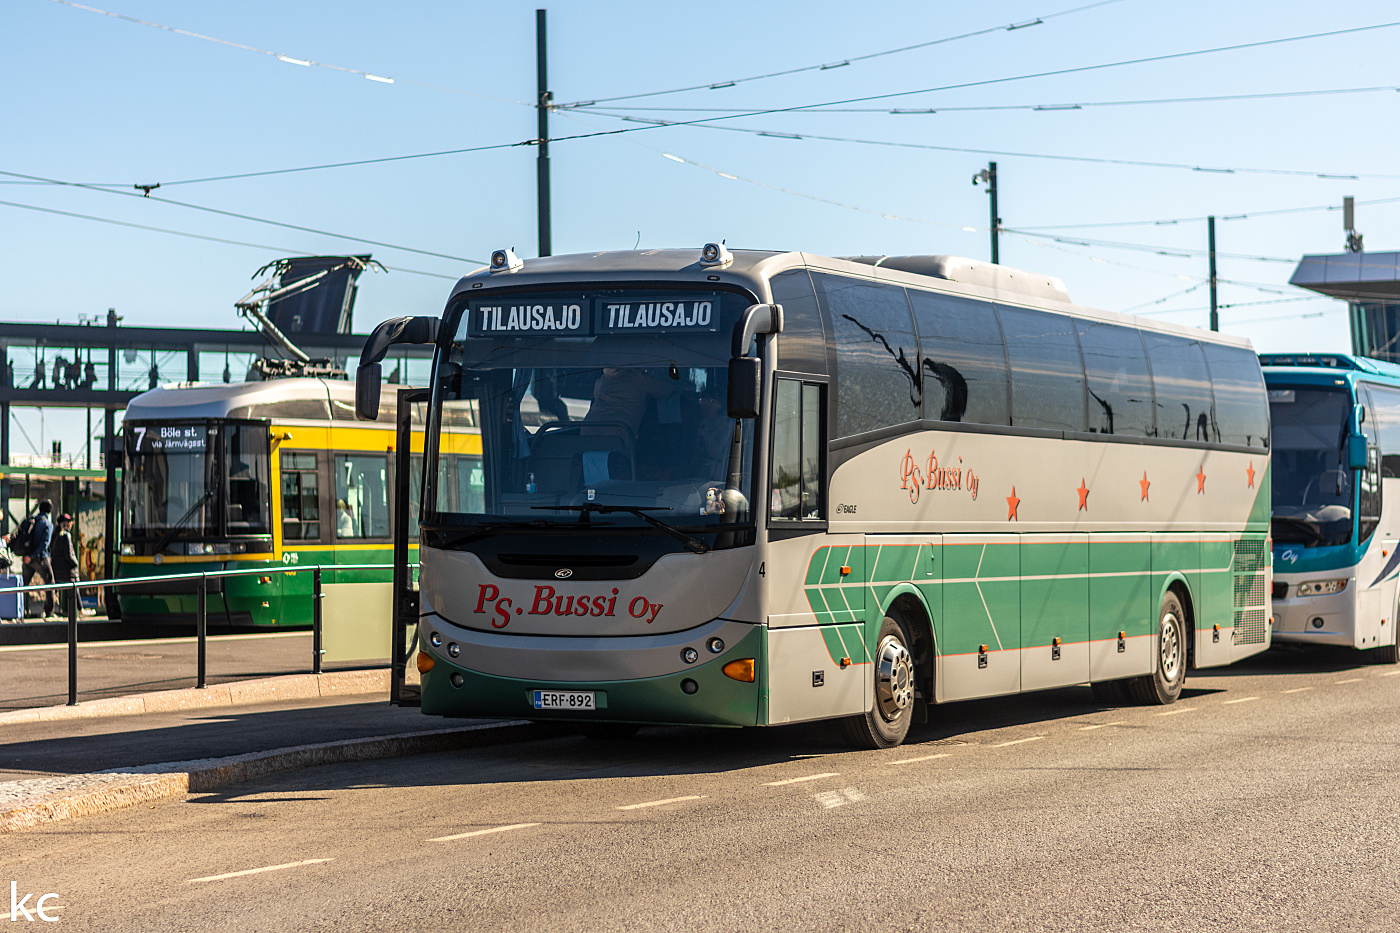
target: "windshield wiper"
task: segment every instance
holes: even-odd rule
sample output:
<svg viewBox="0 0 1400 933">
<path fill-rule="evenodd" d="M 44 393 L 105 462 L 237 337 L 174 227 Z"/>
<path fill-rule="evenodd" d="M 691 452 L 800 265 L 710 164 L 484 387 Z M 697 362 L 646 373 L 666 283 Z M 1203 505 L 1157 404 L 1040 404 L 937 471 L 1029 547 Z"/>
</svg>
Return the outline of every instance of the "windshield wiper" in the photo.
<svg viewBox="0 0 1400 933">
<path fill-rule="evenodd" d="M 534 506 L 533 510 L 579 511 L 581 520 L 585 520 L 588 514 L 606 514 L 616 512 L 632 514 L 685 544 L 688 549 L 697 554 L 706 553 L 710 548 L 705 543 L 681 530 L 649 514 L 652 511 L 671 511 L 670 507 L 651 507 L 587 503 L 576 505 Z"/>
<path fill-rule="evenodd" d="M 205 492 L 157 542 L 152 552 L 154 554 L 160 553 L 182 527 L 215 493 L 212 489 Z"/>
</svg>

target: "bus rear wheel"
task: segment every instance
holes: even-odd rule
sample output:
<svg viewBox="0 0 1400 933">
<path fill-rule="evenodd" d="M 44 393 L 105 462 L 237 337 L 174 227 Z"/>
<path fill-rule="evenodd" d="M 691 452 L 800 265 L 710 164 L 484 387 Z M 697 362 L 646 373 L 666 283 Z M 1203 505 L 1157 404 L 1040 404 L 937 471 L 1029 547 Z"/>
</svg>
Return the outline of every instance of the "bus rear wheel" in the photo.
<svg viewBox="0 0 1400 933">
<path fill-rule="evenodd" d="M 1177 595 L 1170 591 L 1164 596 L 1159 614 L 1158 641 L 1153 673 L 1126 681 L 1129 695 L 1141 705 L 1168 705 L 1178 698 L 1185 682 L 1188 646 L 1184 611 Z"/>
<path fill-rule="evenodd" d="M 896 747 L 902 743 L 908 732 L 913 718 L 915 701 L 915 660 L 909 648 L 910 639 L 903 626 L 894 619 L 885 616 L 881 625 L 874 659 L 874 702 L 866 713 L 841 720 L 843 730 L 848 740 L 859 749 L 883 749 Z"/>
</svg>

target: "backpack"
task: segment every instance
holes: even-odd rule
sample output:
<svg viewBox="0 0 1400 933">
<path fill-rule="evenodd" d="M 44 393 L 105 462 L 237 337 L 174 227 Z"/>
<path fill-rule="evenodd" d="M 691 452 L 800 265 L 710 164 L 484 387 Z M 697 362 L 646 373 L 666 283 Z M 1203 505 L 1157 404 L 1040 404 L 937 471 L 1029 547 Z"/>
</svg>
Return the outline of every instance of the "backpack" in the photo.
<svg viewBox="0 0 1400 933">
<path fill-rule="evenodd" d="M 29 556 L 33 548 L 33 533 L 36 520 L 36 516 L 32 515 L 25 518 L 19 525 L 11 537 L 9 543 L 11 552 L 20 557 Z"/>
</svg>

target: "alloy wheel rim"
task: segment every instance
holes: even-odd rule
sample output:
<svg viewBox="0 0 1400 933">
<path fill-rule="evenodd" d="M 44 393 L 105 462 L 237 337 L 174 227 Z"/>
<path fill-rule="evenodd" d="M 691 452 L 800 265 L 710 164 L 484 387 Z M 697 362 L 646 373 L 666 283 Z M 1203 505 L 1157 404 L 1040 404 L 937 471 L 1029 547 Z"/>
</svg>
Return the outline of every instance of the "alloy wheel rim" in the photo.
<svg viewBox="0 0 1400 933">
<path fill-rule="evenodd" d="M 896 720 L 910 705 L 913 699 L 913 664 L 909 651 L 896 636 L 888 635 L 881 641 L 877 654 L 877 670 L 876 683 L 877 707 L 882 716 L 888 721 Z"/>
<path fill-rule="evenodd" d="M 1178 620 L 1174 613 L 1168 613 L 1163 617 L 1160 647 L 1161 670 L 1164 677 L 1169 683 L 1175 682 L 1178 676 L 1181 663 L 1181 643 Z"/>
</svg>

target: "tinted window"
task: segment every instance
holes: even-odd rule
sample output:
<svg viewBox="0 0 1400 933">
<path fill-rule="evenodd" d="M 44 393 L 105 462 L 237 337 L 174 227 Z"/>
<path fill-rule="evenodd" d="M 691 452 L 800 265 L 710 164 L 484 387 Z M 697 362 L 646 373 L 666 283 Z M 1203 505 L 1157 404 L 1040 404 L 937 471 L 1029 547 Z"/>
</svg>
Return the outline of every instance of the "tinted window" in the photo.
<svg viewBox="0 0 1400 933">
<path fill-rule="evenodd" d="M 909 306 L 903 289 L 819 273 L 814 277 L 823 289 L 835 335 L 838 365 L 837 408 L 837 434 L 843 437 L 918 420 L 921 416 L 921 388 L 914 368 L 919 358 Z"/>
<path fill-rule="evenodd" d="M 827 374 L 827 346 L 821 318 L 810 277 L 806 270 L 796 269 L 774 276 L 770 281 L 774 301 L 784 307 L 783 330 L 778 340 L 778 368 L 785 371 L 818 374 Z"/>
<path fill-rule="evenodd" d="M 1372 385 L 1368 386 L 1371 403 L 1368 408 L 1366 420 L 1362 425 L 1363 432 L 1369 436 L 1370 443 L 1379 446 L 1382 452 L 1382 476 L 1389 478 L 1400 478 L 1400 391 L 1390 388 Z"/>
<path fill-rule="evenodd" d="M 1135 436 L 1155 436 L 1151 373 L 1142 339 L 1135 327 L 1078 319 L 1075 323 L 1081 342 L 1088 394 L 1088 428 L 1089 432 Z"/>
<path fill-rule="evenodd" d="M 1212 439 L 1222 443 L 1264 448 L 1268 446 L 1269 423 L 1266 393 L 1257 357 L 1250 349 L 1205 343 L 1204 349 L 1211 376 L 1215 404 L 1212 434 Z"/>
<path fill-rule="evenodd" d="M 776 383 L 771 476 L 771 500 L 770 515 L 773 520 L 817 520 L 823 517 L 821 507 L 821 459 L 822 419 L 820 386 L 780 378 Z"/>
<path fill-rule="evenodd" d="M 1143 337 L 1147 346 L 1152 368 L 1159 436 L 1206 442 L 1219 440 L 1211 424 L 1212 397 L 1209 374 L 1199 341 L 1144 330 Z"/>
<path fill-rule="evenodd" d="M 1067 316 L 1017 308 L 999 307 L 998 311 L 1004 332 L 1011 371 L 1012 393 L 1012 422 L 1014 426 L 1076 431 L 1086 431 L 1085 389 L 1083 363 L 1073 322 Z"/>
<path fill-rule="evenodd" d="M 911 289 L 909 295 L 917 325 L 921 357 L 920 366 L 925 403 L 923 417 L 934 420 L 1000 425 L 1009 425 L 1008 380 L 1005 350 L 1000 325 L 991 304 Z"/>
</svg>

